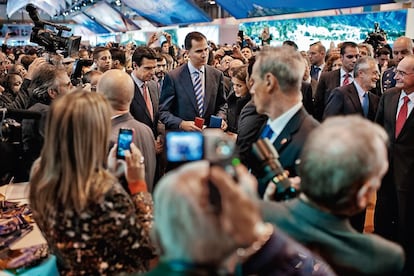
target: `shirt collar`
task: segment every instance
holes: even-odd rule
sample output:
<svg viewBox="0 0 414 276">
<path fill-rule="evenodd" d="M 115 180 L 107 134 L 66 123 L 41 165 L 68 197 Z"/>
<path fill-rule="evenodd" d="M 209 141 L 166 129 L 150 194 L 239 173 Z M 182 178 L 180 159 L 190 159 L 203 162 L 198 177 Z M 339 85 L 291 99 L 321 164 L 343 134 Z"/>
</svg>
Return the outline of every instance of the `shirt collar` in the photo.
<svg viewBox="0 0 414 276">
<path fill-rule="evenodd" d="M 363 97 L 366 92 L 366 91 L 363 90 L 359 84 L 355 81 L 353 82 L 356 88 L 358 94 L 360 98 L 364 98 Z"/>
<path fill-rule="evenodd" d="M 414 102 L 414 93 L 406 94 L 406 92 L 402 90 L 400 94 L 399 102 L 400 101 L 406 96 L 408 96 L 408 97 L 410 100 L 410 102 Z"/>
<path fill-rule="evenodd" d="M 137 86 L 141 89 L 143 84 L 144 84 L 144 82 L 137 78 L 133 72 L 132 71 L 131 76 Z"/>
<path fill-rule="evenodd" d="M 200 72 L 204 73 L 204 66 L 203 66 L 199 69 L 195 68 L 192 64 L 190 60 L 189 60 L 187 64 L 188 64 L 188 67 L 191 75 L 196 72 Z"/>
<path fill-rule="evenodd" d="M 343 78 L 345 78 L 343 77 L 347 74 L 349 74 L 352 79 L 353 79 L 353 72 L 348 72 L 350 73 L 346 72 L 341 66 L 340 71 L 340 77 Z"/>
<path fill-rule="evenodd" d="M 267 124 L 269 124 L 275 135 L 271 138 L 275 139 L 282 131 L 293 116 L 301 109 L 303 105 L 301 101 L 300 102 L 293 106 L 287 111 L 280 116 L 273 120 L 273 122 L 269 117 Z"/>
</svg>

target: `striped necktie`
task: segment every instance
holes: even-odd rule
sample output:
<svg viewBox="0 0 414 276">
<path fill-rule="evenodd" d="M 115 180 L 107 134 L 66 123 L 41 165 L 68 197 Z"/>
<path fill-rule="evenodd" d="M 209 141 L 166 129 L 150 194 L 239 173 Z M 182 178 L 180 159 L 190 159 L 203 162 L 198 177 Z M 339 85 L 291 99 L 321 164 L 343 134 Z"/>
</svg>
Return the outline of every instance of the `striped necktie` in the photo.
<svg viewBox="0 0 414 276">
<path fill-rule="evenodd" d="M 196 101 L 200 117 L 202 117 L 204 114 L 204 96 L 202 80 L 202 73 L 201 71 L 198 71 L 194 72 L 194 79 L 193 79 L 195 98 L 196 96 Z"/>
</svg>

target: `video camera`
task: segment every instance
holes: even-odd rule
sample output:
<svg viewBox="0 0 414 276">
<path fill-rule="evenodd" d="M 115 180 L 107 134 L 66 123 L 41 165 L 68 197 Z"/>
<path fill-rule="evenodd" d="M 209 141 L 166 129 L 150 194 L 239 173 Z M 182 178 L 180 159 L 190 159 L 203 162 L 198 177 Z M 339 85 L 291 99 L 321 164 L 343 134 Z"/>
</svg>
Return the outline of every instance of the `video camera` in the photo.
<svg viewBox="0 0 414 276">
<path fill-rule="evenodd" d="M 0 108 L 0 182 L 0 186 L 8 182 L 13 176 L 18 182 L 27 181 L 28 176 L 23 172 L 22 168 L 25 161 L 23 155 L 22 131 L 21 122 L 24 119 L 40 120 L 41 116 L 41 113 L 27 110 L 12 109 Z"/>
<path fill-rule="evenodd" d="M 367 43 L 373 46 L 375 52 L 379 49 L 383 47 L 386 42 L 386 38 L 387 34 L 382 28 L 381 29 L 379 23 L 375 22 L 374 27 L 374 32 L 370 32 L 364 42 L 365 43 Z"/>
<path fill-rule="evenodd" d="M 46 21 L 40 19 L 36 7 L 32 4 L 28 4 L 26 7 L 26 11 L 28 12 L 30 17 L 35 25 L 32 29 L 31 37 L 30 38 L 30 42 L 36 43 L 41 46 L 45 47 L 46 51 L 55 53 L 58 50 L 63 50 L 64 56 L 71 56 L 77 53 L 79 49 L 81 38 L 81 36 L 74 36 L 66 37 L 62 36 L 62 31 L 71 31 L 71 29 L 65 26 Z M 50 30 L 45 29 L 45 26 L 50 26 L 56 29 L 57 33 Z"/>
</svg>

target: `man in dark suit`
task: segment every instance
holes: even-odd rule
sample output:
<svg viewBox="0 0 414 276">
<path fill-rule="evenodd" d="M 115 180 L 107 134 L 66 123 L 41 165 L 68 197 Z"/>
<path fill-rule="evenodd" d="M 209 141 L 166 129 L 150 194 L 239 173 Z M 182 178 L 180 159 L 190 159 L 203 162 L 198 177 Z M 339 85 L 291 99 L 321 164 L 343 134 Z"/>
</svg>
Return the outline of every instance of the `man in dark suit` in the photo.
<svg viewBox="0 0 414 276">
<path fill-rule="evenodd" d="M 165 125 L 167 129 L 181 129 L 187 131 L 201 131 L 201 129 L 195 125 L 194 121 L 195 117 L 201 117 L 205 119 L 205 125 L 209 126 L 210 117 L 215 114 L 225 119 L 225 112 L 224 107 L 225 103 L 223 83 L 223 73 L 207 65 L 209 51 L 206 37 L 202 34 L 198 32 L 192 32 L 186 35 L 184 44 L 188 52 L 189 62 L 177 68 L 168 73 L 165 77 L 161 92 L 160 103 L 160 119 Z M 224 130 L 227 126 L 224 119 L 221 124 Z"/>
<path fill-rule="evenodd" d="M 368 57 L 361 57 L 356 63 L 354 69 L 354 81 L 350 84 L 336 88 L 331 92 L 325 107 L 323 118 L 331 116 L 340 115 L 359 114 L 372 121 L 374 121 L 379 101 L 379 97 L 368 90 L 375 88 L 379 77 L 379 71 L 375 59 Z"/>
<path fill-rule="evenodd" d="M 405 56 L 413 54 L 413 42 L 411 38 L 402 36 L 396 39 L 393 45 L 393 61 L 395 65 L 391 67 L 384 71 L 381 80 L 381 89 L 383 94 L 389 88 L 395 87 L 396 83 L 395 76 L 395 70 L 399 63 Z"/>
<path fill-rule="evenodd" d="M 267 115 L 268 119 L 262 128 L 271 130 L 271 135 L 266 135 L 263 131 L 259 131 L 256 140 L 261 136 L 265 135 L 273 145 L 278 152 L 280 162 L 285 169 L 289 171 L 291 176 L 297 176 L 296 163 L 309 132 L 319 124 L 307 113 L 302 103 L 302 94 L 301 89 L 303 73 L 305 69 L 305 64 L 300 53 L 294 50 L 290 47 L 283 46 L 260 52 L 257 57 L 250 80 L 253 84 L 250 90 L 258 113 Z M 265 174 L 261 166 L 262 164 L 251 153 L 251 158 L 246 158 L 247 164 L 259 180 L 259 193 L 263 193 L 268 181 L 264 178 Z"/>
<path fill-rule="evenodd" d="M 309 135 L 302 152 L 299 168 L 302 192 L 298 198 L 280 203 L 272 202 L 262 202 L 261 207 L 264 220 L 272 223 L 314 252 L 318 253 L 335 271 L 339 275 L 399 275 L 403 268 L 404 262 L 404 253 L 400 246 L 376 235 L 359 233 L 352 228 L 349 223 L 349 217 L 364 209 L 373 193 L 378 189 L 381 183 L 381 179 L 388 167 L 386 146 L 388 138 L 384 130 L 379 126 L 356 115 L 329 118 L 325 121 Z"/>
<path fill-rule="evenodd" d="M 145 174 L 145 178 L 148 189 L 151 193 L 154 183 L 154 176 L 156 167 L 155 150 L 154 137 L 151 129 L 146 125 L 133 118 L 129 112 L 130 104 L 134 96 L 134 83 L 128 74 L 118 69 L 113 69 L 105 72 L 98 84 L 97 92 L 104 94 L 109 101 L 113 111 L 111 123 L 112 123 L 111 135 L 110 139 L 112 143 L 117 143 L 117 139 L 120 128 L 129 128 L 134 130 L 134 136 L 133 143 L 137 146 L 144 156 Z"/>
<path fill-rule="evenodd" d="M 159 120 L 159 90 L 157 82 L 153 80 L 154 75 L 157 67 L 157 55 L 155 51 L 146 46 L 141 46 L 136 48 L 132 57 L 133 69 L 131 76 L 135 85 L 134 97 L 130 106 L 130 112 L 134 118 L 150 127 L 153 133 L 155 140 L 155 146 L 158 160 L 157 164 L 156 181 L 163 174 L 164 168 L 164 163 L 162 155 L 163 149 L 164 125 Z"/>
<path fill-rule="evenodd" d="M 409 55 L 400 61 L 396 69 L 396 87 L 388 90 L 381 98 L 376 119 L 377 122 L 384 127 L 390 139 L 389 154 L 390 167 L 383 180 L 382 186 L 377 195 L 374 224 L 376 233 L 389 239 L 397 241 L 402 244 L 406 252 L 407 257 L 406 268 L 406 275 L 414 275 L 414 222 L 411 213 L 414 208 L 414 188 L 413 184 L 414 174 L 414 112 L 412 112 L 414 100 L 414 55 Z"/>
<path fill-rule="evenodd" d="M 329 96 L 332 90 L 338 87 L 352 83 L 354 77 L 353 74 L 354 67 L 356 62 L 359 57 L 359 50 L 356 43 L 352 42 L 344 42 L 340 49 L 340 53 L 342 64 L 341 68 L 333 71 L 327 72 L 322 73 L 319 79 L 315 96 L 315 101 L 314 116 L 318 121 L 322 120 L 324 110 Z"/>
</svg>

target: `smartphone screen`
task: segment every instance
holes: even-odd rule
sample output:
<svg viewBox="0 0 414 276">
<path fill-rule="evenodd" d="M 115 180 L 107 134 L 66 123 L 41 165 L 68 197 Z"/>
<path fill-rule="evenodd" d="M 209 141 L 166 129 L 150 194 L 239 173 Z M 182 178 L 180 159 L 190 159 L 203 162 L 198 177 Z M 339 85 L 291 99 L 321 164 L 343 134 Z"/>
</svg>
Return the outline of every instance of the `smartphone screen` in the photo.
<svg viewBox="0 0 414 276">
<path fill-rule="evenodd" d="M 166 153 L 168 162 L 177 163 L 184 163 L 190 161 L 194 161 L 203 159 L 204 155 L 204 138 L 201 132 L 168 132 L 166 135 Z"/>
<path fill-rule="evenodd" d="M 130 150 L 130 145 L 133 139 L 133 131 L 132 129 L 122 128 L 119 131 L 118 139 L 117 144 L 117 158 L 120 159 L 125 159 L 125 155 L 124 151 L 126 150 Z"/>
</svg>

